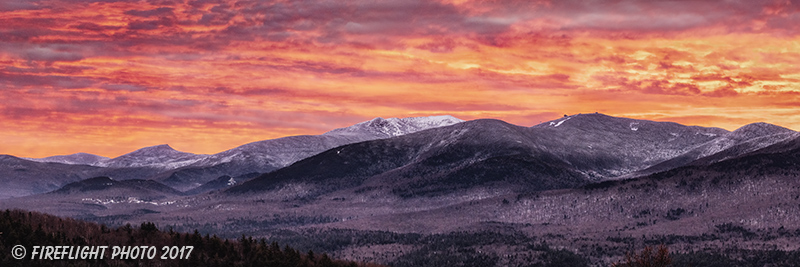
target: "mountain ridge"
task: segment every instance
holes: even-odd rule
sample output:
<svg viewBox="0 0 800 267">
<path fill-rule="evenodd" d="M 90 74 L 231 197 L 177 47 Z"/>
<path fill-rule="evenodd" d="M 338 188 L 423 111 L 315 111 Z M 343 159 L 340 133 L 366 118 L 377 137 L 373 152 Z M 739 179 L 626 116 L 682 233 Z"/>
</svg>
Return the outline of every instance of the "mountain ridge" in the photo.
<svg viewBox="0 0 800 267">
<path fill-rule="evenodd" d="M 497 120 L 481 119 L 421 131 L 393 138 L 368 141 L 338 147 L 300 161 L 292 165 L 228 189 L 227 193 L 267 192 L 303 184 L 305 194 L 311 197 L 349 186 L 355 188 L 390 187 L 392 193 L 404 197 L 446 192 L 455 188 L 493 184 L 511 188 L 528 188 L 535 191 L 568 188 L 596 182 L 634 177 L 682 166 L 710 156 L 701 152 L 720 140 L 734 140 L 723 149 L 712 153 L 727 152 L 733 157 L 768 146 L 798 133 L 785 128 L 764 123 L 751 124 L 732 132 L 719 128 L 681 125 L 673 122 L 660 122 L 614 117 L 602 114 L 577 114 L 527 127 L 518 126 Z M 730 147 L 748 147 L 731 151 Z"/>
<path fill-rule="evenodd" d="M 212 155 L 200 155 L 178 151 L 166 144 L 142 148 L 118 157 L 94 164 L 97 168 L 68 179 L 60 178 L 51 181 L 47 188 L 53 190 L 67 182 L 104 175 L 122 179 L 153 179 L 181 191 L 187 191 L 224 176 L 236 177 L 274 171 L 333 148 L 357 143 L 396 138 L 427 131 L 425 138 L 413 142 L 420 155 L 405 155 L 431 164 L 444 156 L 435 153 L 459 156 L 462 162 L 453 166 L 460 171 L 495 172 L 485 165 L 491 162 L 535 165 L 535 158 L 563 170 L 551 172 L 572 177 L 575 172 L 586 183 L 614 179 L 621 179 L 645 175 L 681 166 L 721 160 L 757 150 L 799 134 L 789 129 L 766 123 L 752 123 L 730 132 L 719 128 L 681 125 L 673 122 L 662 122 L 616 117 L 595 113 L 570 115 L 528 127 L 519 126 L 495 120 L 477 120 L 466 122 L 449 115 L 411 118 L 377 118 L 327 132 L 320 135 L 291 136 L 254 142 Z M 474 130 L 482 130 L 485 134 L 467 139 L 458 136 Z M 386 169 L 382 172 L 412 172 L 411 167 L 397 166 L 398 170 Z M 464 125 L 493 124 L 483 129 L 468 129 Z M 531 170 L 518 164 L 518 171 L 532 175 Z M 462 147 L 449 152 L 444 148 L 455 143 Z M 222 189 L 223 182 L 203 188 Z M 501 147 L 507 151 L 489 151 L 492 146 Z M 460 125 L 453 130 L 429 131 Z M 74 154 L 88 158 L 98 158 L 90 154 Z M 49 165 L 53 168 L 73 168 L 59 165 Z M 419 168 L 429 168 L 409 161 Z M 500 128 L 514 129 L 500 132 Z"/>
<path fill-rule="evenodd" d="M 308 184 L 321 181 L 317 177 L 342 179 L 342 183 L 360 186 L 375 180 L 394 181 L 392 192 L 405 196 L 416 195 L 418 190 L 435 193 L 454 186 L 459 187 L 459 179 L 478 185 L 498 183 L 511 187 L 524 185 L 537 190 L 560 189 L 621 176 L 638 169 L 627 170 L 631 166 L 643 168 L 682 151 L 686 144 L 696 145 L 711 140 L 713 136 L 702 133 L 722 134 L 724 130 L 628 119 L 596 114 L 571 116 L 532 127 L 515 126 L 499 120 L 483 119 L 430 129 L 393 138 L 369 141 L 339 147 L 305 159 L 286 168 L 267 174 L 226 191 L 235 193 L 253 191 L 259 188 L 270 190 L 276 188 L 279 182 Z M 639 144 L 653 140 L 675 143 L 662 149 L 664 155 L 650 155 L 649 147 Z M 618 149 L 622 145 L 633 151 L 620 157 Z M 317 189 L 334 188 L 330 181 L 323 181 Z M 686 136 L 674 136 L 662 129 L 669 128 Z M 635 135 L 644 140 L 638 143 L 630 141 Z M 639 129 L 631 130 L 631 123 L 641 124 Z M 659 129 L 647 129 L 655 125 Z"/>
<path fill-rule="evenodd" d="M 146 167 L 168 169 L 173 169 L 189 165 L 206 157 L 205 155 L 189 153 L 176 150 L 167 144 L 159 145 L 141 148 L 134 151 L 115 158 L 110 159 L 101 163 L 100 166 L 105 167 L 125 168 L 134 167 Z"/>
<path fill-rule="evenodd" d="M 75 154 L 65 155 L 59 155 L 51 156 L 43 158 L 24 158 L 24 159 L 38 162 L 47 163 L 57 163 L 77 165 L 82 165 L 97 166 L 99 163 L 110 159 L 110 158 L 92 154 L 80 152 Z"/>
<path fill-rule="evenodd" d="M 144 147 L 114 158 L 109 158 L 83 153 L 26 160 L 41 163 L 58 163 L 70 165 L 84 165 L 106 169 L 107 170 L 81 175 L 77 179 L 106 175 L 119 179 L 153 179 L 166 184 L 182 192 L 202 185 L 224 175 L 235 177 L 272 171 L 331 148 L 346 144 L 395 136 L 430 128 L 462 122 L 462 120 L 448 115 L 440 116 L 383 119 L 377 118 L 334 130 L 318 135 L 308 135 L 290 136 L 253 142 L 211 155 L 195 154 L 176 150 L 167 144 Z M 32 191 L 38 193 L 44 190 L 52 190 L 76 179 L 67 179 L 60 182 L 52 181 L 45 189 Z"/>
</svg>

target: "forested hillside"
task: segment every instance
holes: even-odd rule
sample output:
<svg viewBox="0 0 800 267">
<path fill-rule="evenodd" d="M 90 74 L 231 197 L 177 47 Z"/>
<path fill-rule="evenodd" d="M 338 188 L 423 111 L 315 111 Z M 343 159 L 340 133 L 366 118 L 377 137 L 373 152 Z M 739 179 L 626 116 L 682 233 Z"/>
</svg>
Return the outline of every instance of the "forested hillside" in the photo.
<svg viewBox="0 0 800 267">
<path fill-rule="evenodd" d="M 172 231 L 161 231 L 155 224 L 146 222 L 137 227 L 127 225 L 116 228 L 109 228 L 103 225 L 19 210 L 4 210 L 0 215 L 0 266 L 305 266 L 309 267 L 360 266 L 379 266 L 377 265 L 352 262 L 331 259 L 327 254 L 316 254 L 311 251 L 299 251 L 287 246 L 281 247 L 278 243 L 244 236 L 235 241 L 231 241 L 208 235 L 203 236 L 196 231 L 192 233 L 180 233 Z M 49 259 L 31 259 L 31 251 L 34 246 L 109 246 L 103 258 L 86 260 L 74 259 L 53 260 Z M 111 260 L 111 246 L 141 246 L 156 247 L 156 259 L 121 260 L 117 259 Z M 192 250 L 187 259 L 176 259 L 164 260 L 160 259 L 163 246 L 172 247 L 185 247 L 192 246 Z M 12 257 L 12 247 L 22 244 L 27 250 L 27 255 L 19 260 Z"/>
</svg>

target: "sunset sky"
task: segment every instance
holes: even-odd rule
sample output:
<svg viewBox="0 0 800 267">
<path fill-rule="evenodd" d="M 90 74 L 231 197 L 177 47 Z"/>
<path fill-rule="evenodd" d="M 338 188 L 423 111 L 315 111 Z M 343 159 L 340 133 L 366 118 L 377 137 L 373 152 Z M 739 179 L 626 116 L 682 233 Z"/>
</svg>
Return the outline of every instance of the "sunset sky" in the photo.
<svg viewBox="0 0 800 267">
<path fill-rule="evenodd" d="M 800 1 L 418 1 L 401 0 L 379 1 L 94 0 L 88 1 L 46 0 L 0 0 L 0 153 L 26 157 L 41 157 L 82 152 L 114 157 L 142 147 L 167 143 L 178 150 L 196 153 L 216 153 L 250 142 L 292 135 L 321 133 L 377 117 L 405 117 L 449 114 L 462 119 L 494 118 L 527 127 L 568 114 L 596 112 L 617 116 L 735 129 L 747 123 L 765 121 L 800 131 Z"/>
</svg>

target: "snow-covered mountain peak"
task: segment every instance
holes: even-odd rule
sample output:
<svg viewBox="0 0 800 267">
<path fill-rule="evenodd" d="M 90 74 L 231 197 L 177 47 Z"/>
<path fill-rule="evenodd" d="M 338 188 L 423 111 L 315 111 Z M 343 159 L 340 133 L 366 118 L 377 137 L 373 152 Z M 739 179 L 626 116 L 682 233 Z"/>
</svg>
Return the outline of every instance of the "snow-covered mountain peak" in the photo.
<svg viewBox="0 0 800 267">
<path fill-rule="evenodd" d="M 335 129 L 324 134 L 325 135 L 369 135 L 379 137 L 393 137 L 407 134 L 423 130 L 451 125 L 462 122 L 462 120 L 449 115 L 441 116 L 419 117 L 399 118 L 390 118 L 386 119 L 379 117 L 347 127 Z"/>
<path fill-rule="evenodd" d="M 567 116 L 533 126 L 532 128 L 551 128 L 559 131 L 576 132 L 592 132 L 602 134 L 621 136 L 630 134 L 660 136 L 670 135 L 676 138 L 681 136 L 686 137 L 693 135 L 702 135 L 708 137 L 714 137 L 730 133 L 728 131 L 720 128 L 709 127 L 687 126 L 672 122 L 663 122 L 611 116 L 599 113 L 590 113 L 586 114 L 578 114 Z"/>
<path fill-rule="evenodd" d="M 615 117 L 599 113 L 592 113 L 588 114 L 578 114 L 566 116 L 560 118 L 533 126 L 533 128 L 556 128 L 588 130 L 615 131 L 637 131 L 642 127 L 644 123 L 651 123 L 648 121 L 643 121 L 627 118 Z"/>
<path fill-rule="evenodd" d="M 741 127 L 732 132 L 722 135 L 708 143 L 698 148 L 699 154 L 698 158 L 703 158 L 700 162 L 707 163 L 717 162 L 755 151 L 775 144 L 786 140 L 800 136 L 800 133 L 794 131 L 780 126 L 762 122 L 748 124 Z"/>
<path fill-rule="evenodd" d="M 563 117 L 536 125 L 533 127 L 557 127 L 561 126 L 568 121 L 572 120 L 572 124 L 578 123 L 581 124 L 593 123 L 596 124 L 598 123 L 603 124 L 612 123 L 616 121 L 625 120 L 631 120 L 626 118 L 619 118 L 599 113 L 586 114 L 578 113 L 580 114 L 568 115 L 564 115 Z"/>
<path fill-rule="evenodd" d="M 187 154 L 189 153 L 177 151 L 167 144 L 162 144 L 160 145 L 146 147 L 136 150 L 127 154 L 122 156 L 150 155 L 157 154 L 165 154 L 163 153 L 173 154 L 182 153 Z"/>
<path fill-rule="evenodd" d="M 730 137 L 737 139 L 749 139 L 757 137 L 779 134 L 790 133 L 795 131 L 783 127 L 772 124 L 761 122 L 753 123 L 741 127 L 732 132 Z"/>
<path fill-rule="evenodd" d="M 142 148 L 121 156 L 106 161 L 100 164 L 106 167 L 144 167 L 167 168 L 176 168 L 188 165 L 207 157 L 209 155 L 200 155 L 178 151 L 165 144 Z"/>
<path fill-rule="evenodd" d="M 452 125 L 457 123 L 464 122 L 463 120 L 457 118 L 450 115 L 439 115 L 441 116 L 417 117 L 411 117 L 400 119 L 398 120 L 411 124 L 427 129 Z"/>
</svg>

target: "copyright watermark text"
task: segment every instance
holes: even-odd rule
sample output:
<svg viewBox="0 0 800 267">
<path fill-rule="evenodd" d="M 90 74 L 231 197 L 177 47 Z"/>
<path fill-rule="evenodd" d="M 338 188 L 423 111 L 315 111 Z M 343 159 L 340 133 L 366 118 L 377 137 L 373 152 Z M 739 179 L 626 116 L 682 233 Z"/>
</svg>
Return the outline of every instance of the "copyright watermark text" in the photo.
<svg viewBox="0 0 800 267">
<path fill-rule="evenodd" d="M 32 246 L 28 255 L 27 247 L 20 245 L 16 245 L 11 250 L 12 257 L 19 260 L 24 259 L 29 255 L 28 259 L 35 260 L 88 260 L 107 259 L 134 260 L 157 259 L 188 259 L 193 251 L 193 246 L 164 246 L 160 248 L 153 246 Z"/>
</svg>

